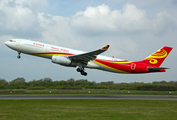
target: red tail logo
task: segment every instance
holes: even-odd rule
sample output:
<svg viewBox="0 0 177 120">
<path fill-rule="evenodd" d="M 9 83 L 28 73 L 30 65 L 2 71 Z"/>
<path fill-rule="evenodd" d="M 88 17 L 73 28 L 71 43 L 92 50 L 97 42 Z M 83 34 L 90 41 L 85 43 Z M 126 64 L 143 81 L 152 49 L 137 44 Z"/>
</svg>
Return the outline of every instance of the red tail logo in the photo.
<svg viewBox="0 0 177 120">
<path fill-rule="evenodd" d="M 154 53 L 143 60 L 139 62 L 143 63 L 151 65 L 151 66 L 160 67 L 160 66 L 168 55 L 173 48 L 171 47 L 164 46 L 164 47 L 160 49 Z"/>
</svg>

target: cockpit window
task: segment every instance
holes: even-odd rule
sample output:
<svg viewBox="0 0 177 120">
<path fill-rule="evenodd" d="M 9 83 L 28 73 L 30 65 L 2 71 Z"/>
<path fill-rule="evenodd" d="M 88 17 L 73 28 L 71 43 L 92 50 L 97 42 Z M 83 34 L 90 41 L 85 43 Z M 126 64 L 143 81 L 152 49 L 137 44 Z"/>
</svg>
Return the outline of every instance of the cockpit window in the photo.
<svg viewBox="0 0 177 120">
<path fill-rule="evenodd" d="M 13 42 L 13 40 L 8 40 L 11 42 Z"/>
</svg>

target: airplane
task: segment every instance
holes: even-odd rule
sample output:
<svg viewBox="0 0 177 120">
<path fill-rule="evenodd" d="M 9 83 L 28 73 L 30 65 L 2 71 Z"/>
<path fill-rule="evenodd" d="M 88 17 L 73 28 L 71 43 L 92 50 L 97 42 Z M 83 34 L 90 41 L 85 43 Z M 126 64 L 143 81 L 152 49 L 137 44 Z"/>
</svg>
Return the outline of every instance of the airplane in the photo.
<svg viewBox="0 0 177 120">
<path fill-rule="evenodd" d="M 5 42 L 5 45 L 14 50 L 18 52 L 18 54 L 17 58 L 20 59 L 21 57 L 21 53 L 45 58 L 50 59 L 54 63 L 64 66 L 71 67 L 76 67 L 76 71 L 85 76 L 88 74 L 85 70 L 85 68 L 97 69 L 116 73 L 134 74 L 143 73 L 164 72 L 169 68 L 164 67 L 160 67 L 163 62 L 173 48 L 171 47 L 165 46 L 160 49 L 146 58 L 142 60 L 133 62 L 131 61 L 119 59 L 113 57 L 109 57 L 101 55 L 100 54 L 106 51 L 107 51 L 110 46 L 111 45 L 106 45 L 106 46 L 100 49 L 93 51 L 89 52 L 85 52 L 67 48 L 59 46 L 52 45 L 40 42 L 23 39 L 12 39 Z"/>
</svg>

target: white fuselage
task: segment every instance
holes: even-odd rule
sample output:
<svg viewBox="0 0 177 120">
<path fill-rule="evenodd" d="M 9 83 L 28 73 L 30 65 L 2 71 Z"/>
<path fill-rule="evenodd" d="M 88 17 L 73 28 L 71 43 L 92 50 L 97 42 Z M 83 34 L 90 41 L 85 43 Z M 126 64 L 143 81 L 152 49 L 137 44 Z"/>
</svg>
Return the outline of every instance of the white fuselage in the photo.
<svg viewBox="0 0 177 120">
<path fill-rule="evenodd" d="M 18 54 L 17 58 L 20 58 L 20 53 L 23 53 L 40 57 L 51 59 L 52 62 L 58 64 L 65 66 L 72 67 L 76 67 L 77 72 L 78 72 L 82 73 L 80 74 L 86 76 L 87 74 L 84 68 L 89 68 L 98 69 L 111 72 L 122 73 L 140 73 L 159 72 L 165 72 L 165 69 L 168 69 L 160 66 L 170 52 L 173 48 L 171 47 L 165 46 L 146 58 L 140 61 L 136 61 L 134 62 L 105 56 L 99 55 L 109 49 L 109 45 L 97 50 L 89 52 L 85 52 L 67 48 L 59 46 L 52 45 L 35 41 L 28 40 L 22 39 L 12 39 L 4 43 L 10 48 L 18 52 Z"/>
</svg>

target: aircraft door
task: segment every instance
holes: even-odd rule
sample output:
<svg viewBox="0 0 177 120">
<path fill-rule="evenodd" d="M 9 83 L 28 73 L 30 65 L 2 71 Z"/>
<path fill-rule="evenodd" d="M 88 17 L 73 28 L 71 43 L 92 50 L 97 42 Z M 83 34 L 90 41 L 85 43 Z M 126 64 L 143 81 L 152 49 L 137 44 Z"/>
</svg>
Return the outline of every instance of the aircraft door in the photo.
<svg viewBox="0 0 177 120">
<path fill-rule="evenodd" d="M 134 70 L 135 70 L 136 66 L 136 64 L 134 63 L 131 64 L 131 69 Z"/>
<path fill-rule="evenodd" d="M 46 49 L 47 52 L 50 52 L 51 48 L 51 46 L 47 46 Z"/>
<path fill-rule="evenodd" d="M 17 40 L 16 45 L 19 46 L 20 46 L 21 42 L 21 40 Z"/>
</svg>

